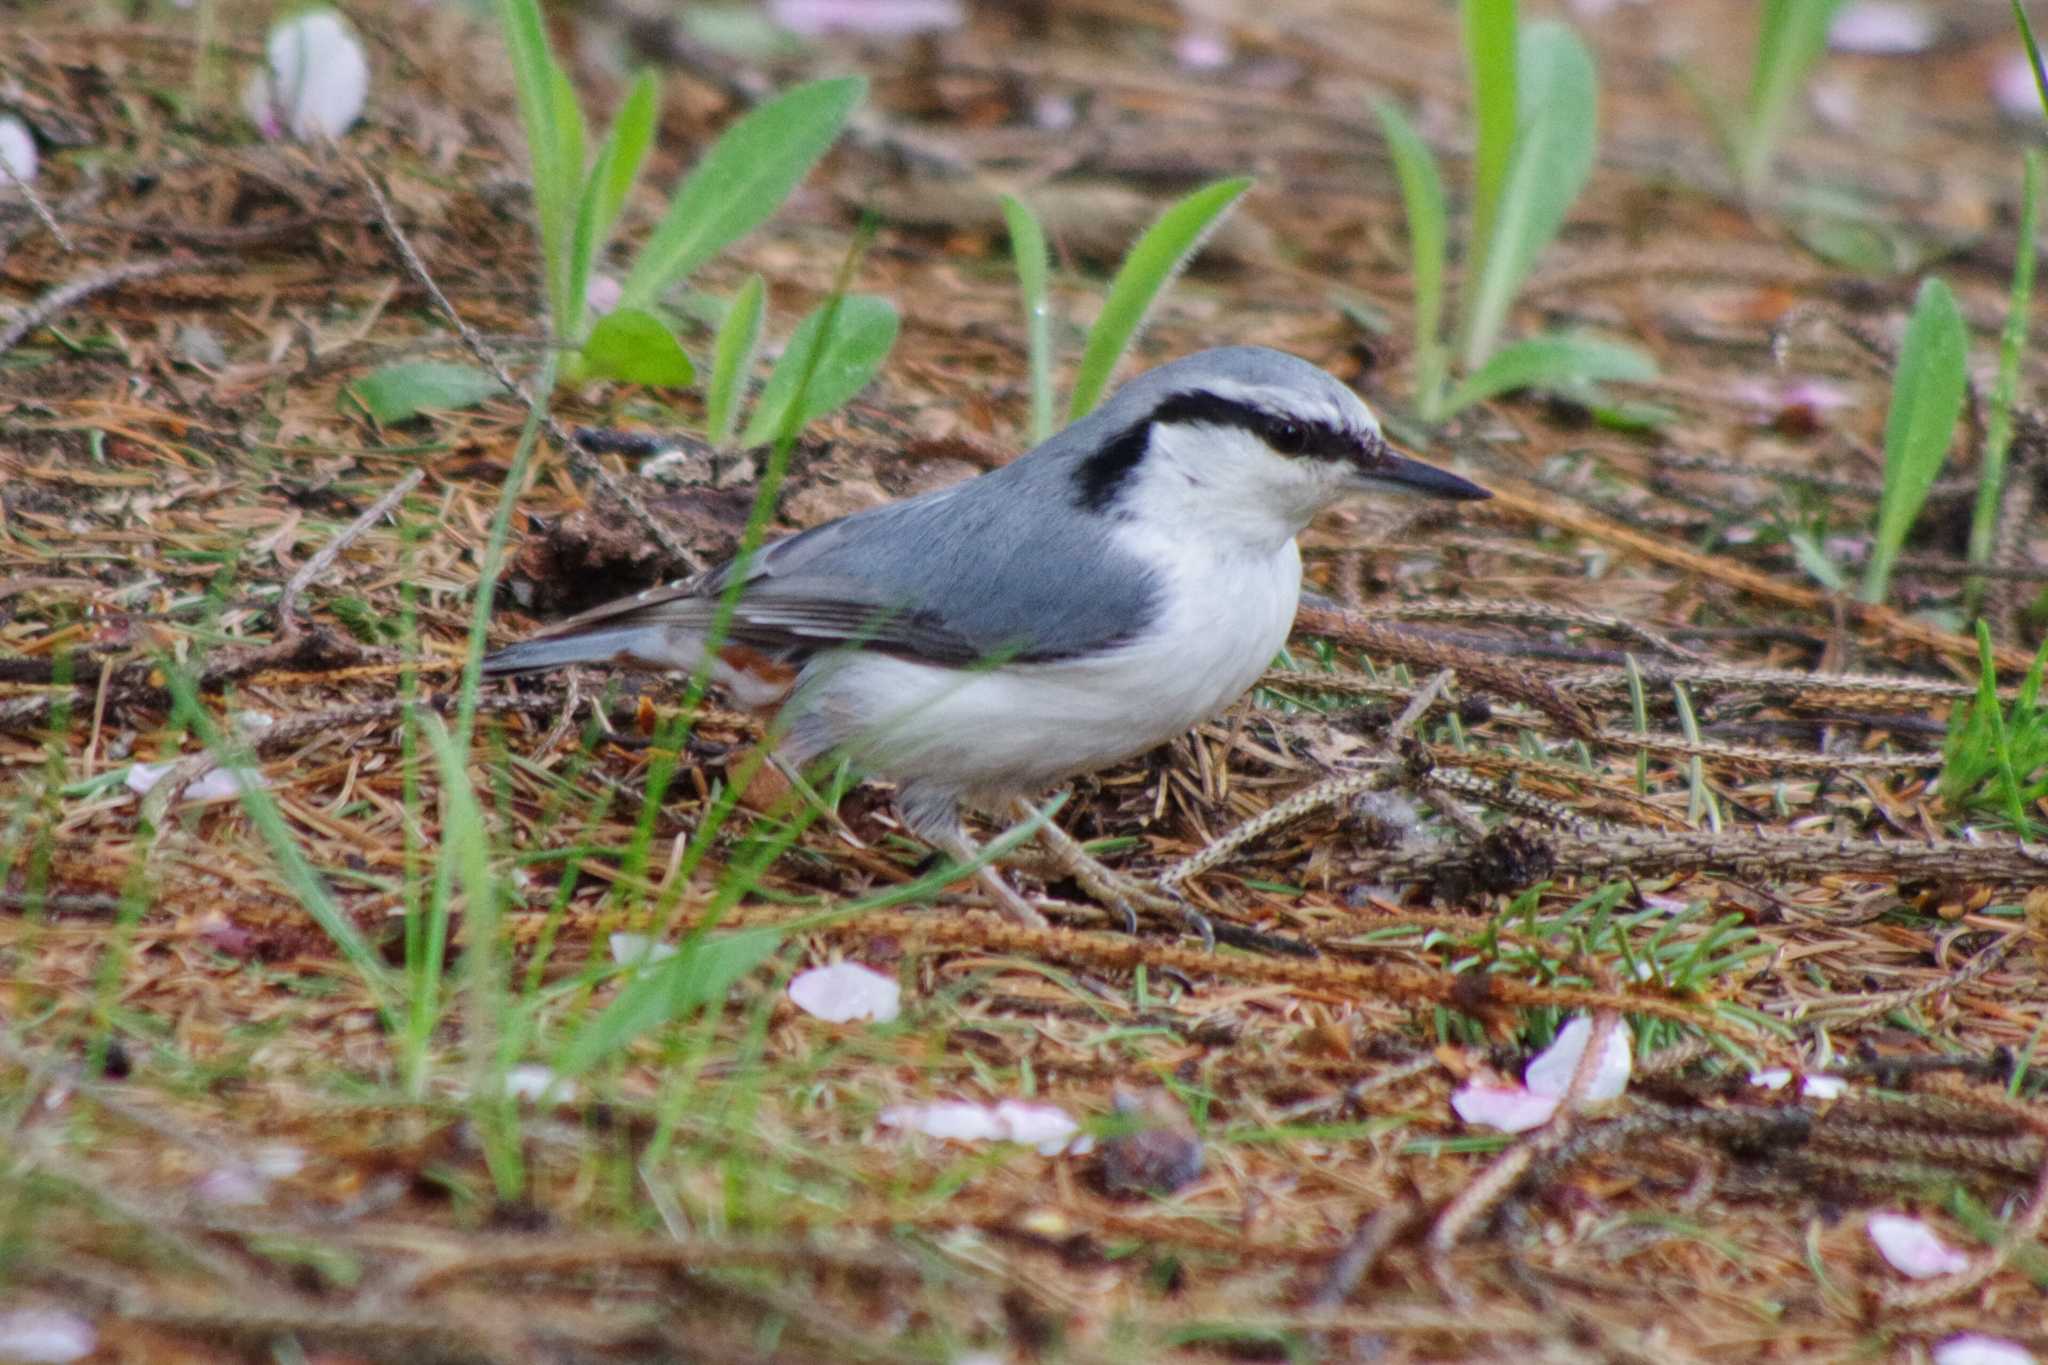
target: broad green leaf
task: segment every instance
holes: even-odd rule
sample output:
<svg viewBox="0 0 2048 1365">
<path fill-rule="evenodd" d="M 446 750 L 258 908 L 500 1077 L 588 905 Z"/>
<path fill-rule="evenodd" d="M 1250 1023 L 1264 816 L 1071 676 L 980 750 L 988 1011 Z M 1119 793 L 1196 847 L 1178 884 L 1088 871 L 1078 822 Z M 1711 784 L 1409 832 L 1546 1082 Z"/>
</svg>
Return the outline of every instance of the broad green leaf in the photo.
<svg viewBox="0 0 2048 1365">
<path fill-rule="evenodd" d="M 589 375 L 626 382 L 661 387 L 681 387 L 695 382 L 695 369 L 673 334 L 657 317 L 642 309 L 618 308 L 599 319 L 582 349 Z"/>
<path fill-rule="evenodd" d="M 1736 173 L 1745 195 L 1753 195 L 1763 184 L 1785 116 L 1810 70 L 1824 50 L 1828 28 L 1841 0 L 1765 0 L 1747 103 L 1747 117 L 1738 139 Z"/>
<path fill-rule="evenodd" d="M 1110 286 L 1101 312 L 1088 335 L 1070 403 L 1069 421 L 1083 417 L 1095 407 L 1161 291 L 1183 269 L 1219 221 L 1253 184 L 1251 178 L 1232 178 L 1200 188 L 1169 207 L 1129 250 Z"/>
<path fill-rule="evenodd" d="M 1027 205 L 1007 193 L 1000 200 L 1008 229 L 1026 324 L 1032 399 L 1031 439 L 1034 445 L 1047 439 L 1052 433 L 1054 417 L 1049 291 L 1049 256 L 1042 226 Z"/>
<path fill-rule="evenodd" d="M 1468 238 L 1473 259 L 1467 261 L 1468 275 L 1477 275 L 1492 241 L 1497 210 L 1505 185 L 1522 116 L 1518 87 L 1518 18 L 1515 0 L 1464 0 L 1462 27 L 1475 120 L 1475 147 L 1472 166 L 1473 186 L 1472 214 Z"/>
<path fill-rule="evenodd" d="M 617 149 L 606 176 L 599 178 L 602 196 L 600 206 L 601 238 L 613 226 L 636 179 L 652 141 L 659 114 L 658 88 L 651 74 L 643 72 L 636 78 L 619 112 L 606 142 Z"/>
<path fill-rule="evenodd" d="M 762 392 L 741 441 L 750 447 L 774 439 L 802 388 L 802 405 L 794 424 L 799 428 L 840 406 L 867 385 L 882 366 L 896 338 L 899 322 L 895 308 L 884 298 L 866 295 L 848 295 L 842 300 L 834 328 L 812 370 L 811 352 L 819 346 L 827 307 L 816 309 L 798 326 Z M 811 371 L 808 386 L 803 383 L 807 370 Z"/>
<path fill-rule="evenodd" d="M 566 342 L 581 336 L 587 310 L 586 293 L 591 270 L 611 232 L 650 144 L 657 110 L 653 78 L 643 73 L 635 82 L 582 187 L 568 264 L 569 274 L 565 295 L 574 313 L 568 320 L 557 319 L 557 328 Z"/>
<path fill-rule="evenodd" d="M 1483 264 L 1466 300 L 1461 359 L 1467 372 L 1478 369 L 1494 349 L 1516 295 L 1539 254 L 1555 236 L 1593 169 L 1597 147 L 1597 77 L 1590 53 L 1571 28 L 1551 21 L 1529 25 L 1521 36 L 1519 82 L 1523 118 L 1490 237 L 1483 247 Z"/>
<path fill-rule="evenodd" d="M 638 1039 L 674 1020 L 685 1019 L 720 1001 L 742 979 L 768 958 L 782 942 L 781 931 L 768 927 L 687 939 L 673 956 L 641 964 L 609 1004 L 574 1033 L 552 1060 L 554 1074 L 565 1079 L 578 1076 L 606 1057 L 618 1055 Z"/>
<path fill-rule="evenodd" d="M 584 190 L 575 208 L 575 231 L 569 240 L 569 277 L 563 291 L 568 315 L 554 320 L 562 341 L 573 345 L 584 336 L 584 318 L 589 312 L 590 271 L 611 234 L 647 150 L 647 141 L 653 137 L 653 79 L 641 76 L 634 85 L 584 181 Z"/>
<path fill-rule="evenodd" d="M 848 77 L 803 84 L 752 111 L 730 126 L 679 187 L 664 217 L 644 247 L 623 287 L 622 304 L 643 307 L 717 253 L 768 219 L 830 147 L 867 88 L 864 78 Z"/>
<path fill-rule="evenodd" d="M 382 367 L 349 386 L 349 392 L 380 425 L 406 421 L 426 411 L 455 410 L 473 406 L 501 390 L 496 378 L 477 367 L 447 362 L 423 361 L 399 363 Z"/>
<path fill-rule="evenodd" d="M 765 306 L 765 282 L 760 274 L 751 275 L 732 300 L 718 328 L 714 353 L 714 367 L 706 398 L 706 432 L 714 446 L 729 442 L 737 424 L 740 398 L 758 352 Z"/>
<path fill-rule="evenodd" d="M 1415 388 L 1418 414 L 1426 423 L 1440 420 L 1447 361 L 1441 329 L 1442 325 L 1448 230 L 1445 194 L 1435 156 L 1397 106 L 1383 99 L 1373 104 L 1395 165 L 1402 193 L 1410 248 L 1415 314 L 1414 324 Z"/>
<path fill-rule="evenodd" d="M 1559 387 L 1602 381 L 1643 382 L 1656 378 L 1656 366 L 1648 356 L 1631 346 L 1598 338 L 1564 335 L 1548 335 L 1531 338 L 1504 348 L 1454 388 L 1445 407 L 1452 412 L 1500 394 L 1528 388 Z"/>
<path fill-rule="evenodd" d="M 1930 277 L 1921 285 L 1898 359 L 1884 436 L 1885 472 L 1877 528 L 1860 595 L 1863 601 L 1877 604 L 1885 599 L 1894 562 L 1947 454 L 1962 407 L 1966 382 L 1967 332 L 1954 296 L 1940 278 Z"/>
</svg>

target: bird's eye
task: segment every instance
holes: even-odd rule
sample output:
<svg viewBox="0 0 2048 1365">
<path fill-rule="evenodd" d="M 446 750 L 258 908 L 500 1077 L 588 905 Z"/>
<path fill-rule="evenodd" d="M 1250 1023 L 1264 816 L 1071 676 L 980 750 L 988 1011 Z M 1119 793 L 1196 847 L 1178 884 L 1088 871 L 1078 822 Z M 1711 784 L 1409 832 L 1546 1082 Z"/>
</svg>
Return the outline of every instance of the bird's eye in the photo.
<svg viewBox="0 0 2048 1365">
<path fill-rule="evenodd" d="M 1295 421 L 1279 420 L 1270 424 L 1266 434 L 1267 443 L 1277 452 L 1292 456 L 1304 453 L 1308 444 L 1308 433 L 1303 425 Z"/>
</svg>

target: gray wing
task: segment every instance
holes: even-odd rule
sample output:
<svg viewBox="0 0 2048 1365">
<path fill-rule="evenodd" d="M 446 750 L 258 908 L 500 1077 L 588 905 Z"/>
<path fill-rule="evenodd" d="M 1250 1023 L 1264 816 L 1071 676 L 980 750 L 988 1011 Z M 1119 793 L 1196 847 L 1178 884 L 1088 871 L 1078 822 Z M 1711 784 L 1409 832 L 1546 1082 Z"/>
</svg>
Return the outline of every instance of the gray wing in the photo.
<svg viewBox="0 0 2048 1365">
<path fill-rule="evenodd" d="M 855 513 L 763 547 L 752 559 L 728 631 L 729 638 L 789 660 L 842 644 L 952 665 L 990 660 L 1051 661 L 1109 648 L 1141 631 L 1155 612 L 1159 589 L 1150 571 L 1111 540 L 1111 522 L 1075 507 L 1062 463 L 1027 459 L 939 492 Z M 710 629 L 733 567 L 728 565 L 699 577 L 594 609 L 547 630 L 544 640 L 646 625 Z"/>
</svg>

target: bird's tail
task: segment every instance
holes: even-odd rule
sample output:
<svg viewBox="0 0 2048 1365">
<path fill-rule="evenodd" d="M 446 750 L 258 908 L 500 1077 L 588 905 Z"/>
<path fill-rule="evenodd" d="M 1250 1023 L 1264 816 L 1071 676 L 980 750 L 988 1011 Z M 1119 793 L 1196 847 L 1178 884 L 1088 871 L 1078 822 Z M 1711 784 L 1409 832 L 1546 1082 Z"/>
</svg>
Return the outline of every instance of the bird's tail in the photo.
<svg viewBox="0 0 2048 1365">
<path fill-rule="evenodd" d="M 672 659 L 675 642 L 658 627 L 622 626 L 583 631 L 555 637 L 542 637 L 516 643 L 486 656 L 481 665 L 485 676 L 499 676 L 552 669 L 579 663 L 617 663 L 647 667 L 686 667 L 690 664 Z"/>
</svg>

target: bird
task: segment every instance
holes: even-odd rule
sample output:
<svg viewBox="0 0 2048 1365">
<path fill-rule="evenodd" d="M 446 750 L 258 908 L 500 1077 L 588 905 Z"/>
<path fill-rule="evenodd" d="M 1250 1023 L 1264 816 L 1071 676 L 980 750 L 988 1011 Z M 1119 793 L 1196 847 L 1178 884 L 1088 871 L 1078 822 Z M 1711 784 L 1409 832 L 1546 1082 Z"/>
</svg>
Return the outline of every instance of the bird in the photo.
<svg viewBox="0 0 2048 1365">
<path fill-rule="evenodd" d="M 1092 411 L 1008 464 L 951 486 L 848 514 L 769 543 L 734 562 L 594 608 L 486 656 L 482 670 L 493 677 L 590 663 L 707 674 L 737 706 L 776 716 L 774 758 L 794 772 L 827 755 L 844 754 L 865 777 L 894 783 L 894 809 L 909 831 L 967 865 L 981 857 L 963 822 L 967 810 L 1014 815 L 1045 790 L 1159 747 L 1242 698 L 1281 651 L 1303 586 L 1297 536 L 1318 513 L 1345 497 L 1406 494 L 1465 501 L 1491 496 L 1482 486 L 1394 450 L 1366 402 L 1328 371 L 1279 349 L 1232 345 L 1192 353 L 1139 374 Z M 1043 917 L 990 866 L 977 874 L 1010 919 L 1041 926 Z M 721 639 L 707 651 L 724 596 L 739 583 Z"/>
</svg>

